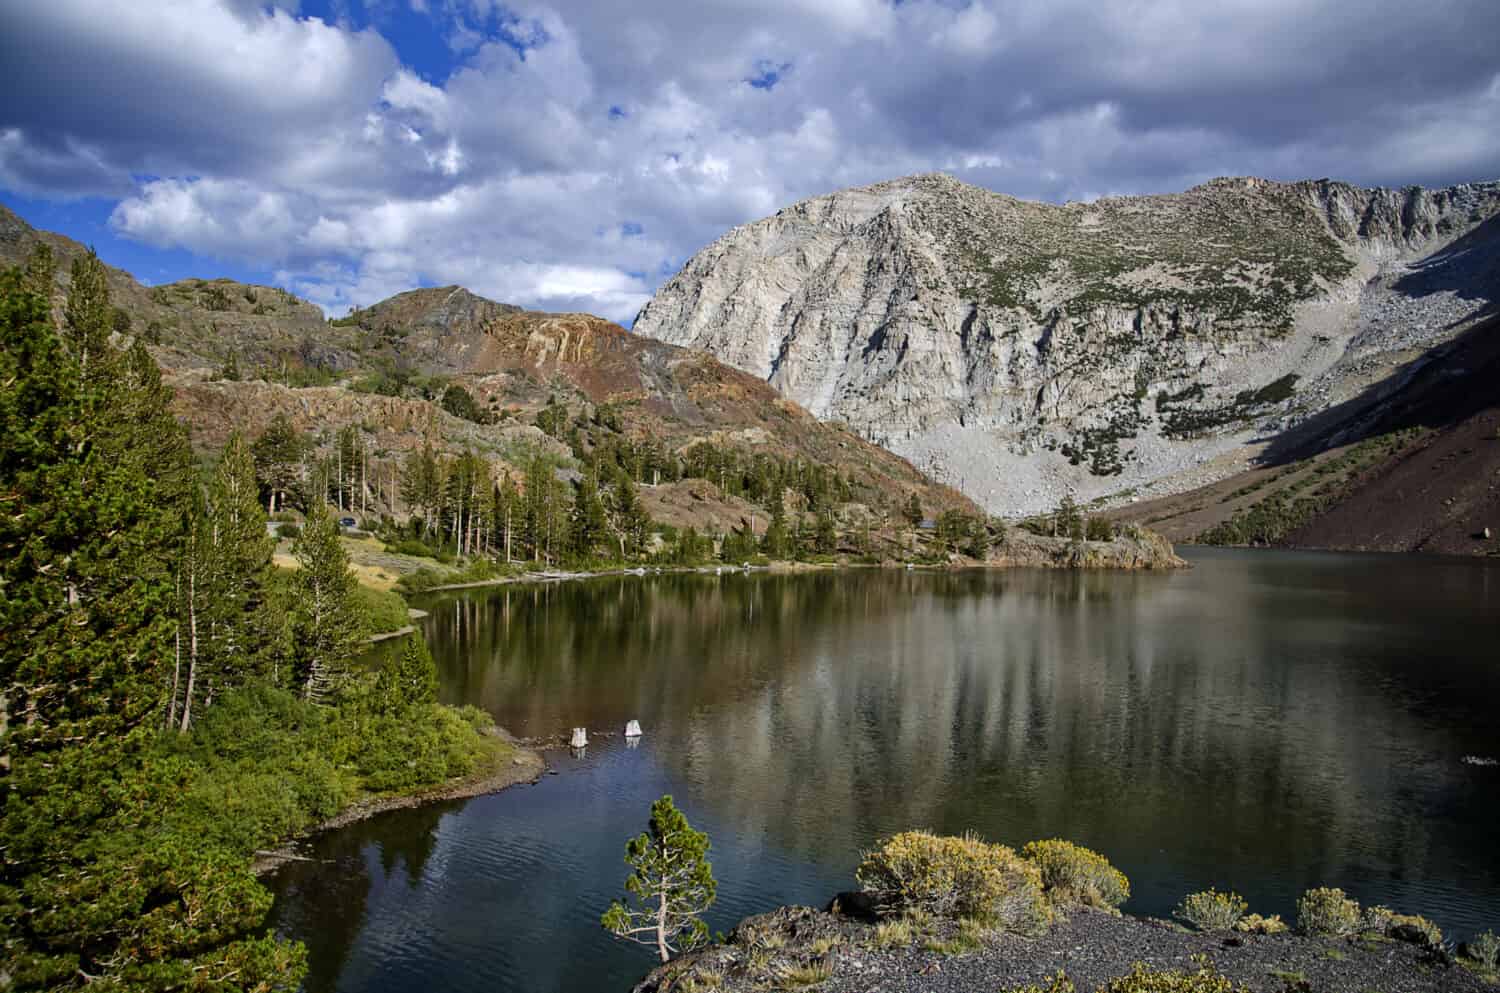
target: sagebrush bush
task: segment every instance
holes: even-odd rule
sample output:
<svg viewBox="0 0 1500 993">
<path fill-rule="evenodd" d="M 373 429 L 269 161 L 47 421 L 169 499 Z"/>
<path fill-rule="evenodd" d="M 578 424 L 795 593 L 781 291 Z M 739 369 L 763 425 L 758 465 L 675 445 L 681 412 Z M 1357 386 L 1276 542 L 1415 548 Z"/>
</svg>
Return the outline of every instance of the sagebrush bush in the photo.
<svg viewBox="0 0 1500 993">
<path fill-rule="evenodd" d="M 1399 940 L 1434 947 L 1443 944 L 1443 937 L 1440 927 L 1420 915 L 1410 915 L 1391 913 L 1386 921 L 1383 931 L 1384 935 Z"/>
<path fill-rule="evenodd" d="M 1235 930 L 1246 933 L 1270 935 L 1284 933 L 1289 930 L 1279 915 L 1272 915 L 1265 917 L 1259 914 L 1247 914 L 1235 924 Z"/>
<path fill-rule="evenodd" d="M 1232 892 L 1221 893 L 1211 888 L 1207 891 L 1197 892 L 1185 897 L 1174 913 L 1176 917 L 1203 931 L 1225 931 L 1233 929 L 1244 916 L 1248 908 L 1247 902 L 1237 894 Z"/>
<path fill-rule="evenodd" d="M 1056 905 L 1083 905 L 1112 910 L 1124 903 L 1130 895 L 1129 883 L 1125 875 L 1113 867 L 1104 856 L 1081 846 L 1059 839 L 1029 842 L 1023 849 L 1023 857 L 1038 867 L 1041 874 L 1043 888 L 1050 902 Z"/>
<path fill-rule="evenodd" d="M 1249 993 L 1245 986 L 1236 987 L 1230 979 L 1219 973 L 1200 957 L 1199 961 L 1204 963 L 1198 970 L 1191 972 L 1180 970 L 1154 970 L 1139 962 L 1135 963 L 1130 973 L 1111 980 L 1099 988 L 1097 993 Z"/>
<path fill-rule="evenodd" d="M 948 918 L 972 917 L 1006 930 L 1037 934 L 1051 922 L 1038 869 L 1006 846 L 987 843 L 973 836 L 943 837 L 919 830 L 895 835 L 864 857 L 855 875 L 861 885 L 887 913 L 925 912 Z"/>
<path fill-rule="evenodd" d="M 1357 902 L 1347 897 L 1340 888 L 1324 888 L 1309 889 L 1297 902 L 1297 928 L 1304 934 L 1316 936 L 1342 936 L 1354 933 L 1360 929 L 1362 921 L 1360 906 Z"/>
<path fill-rule="evenodd" d="M 1076 993 L 1076 988 L 1073 982 L 1069 979 L 1064 971 L 1060 970 L 1055 974 L 1049 977 L 1045 986 L 1035 983 L 1020 987 L 1013 988 L 1009 993 Z"/>
<path fill-rule="evenodd" d="M 1494 969 L 1500 966 L 1500 938 L 1489 930 L 1478 935 L 1468 943 L 1468 954 L 1473 960 L 1490 969 Z"/>
</svg>

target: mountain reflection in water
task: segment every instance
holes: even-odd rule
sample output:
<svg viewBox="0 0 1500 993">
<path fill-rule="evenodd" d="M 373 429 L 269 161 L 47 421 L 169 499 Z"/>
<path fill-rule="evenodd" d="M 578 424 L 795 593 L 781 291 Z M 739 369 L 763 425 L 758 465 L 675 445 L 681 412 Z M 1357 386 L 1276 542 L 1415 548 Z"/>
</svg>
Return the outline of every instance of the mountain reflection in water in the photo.
<svg viewBox="0 0 1500 993">
<path fill-rule="evenodd" d="M 786 901 L 820 903 L 850 879 L 860 851 L 882 835 L 916 825 L 1014 843 L 1060 835 L 1104 851 L 1133 881 L 1129 911 L 1166 915 L 1186 891 L 1234 887 L 1260 912 L 1292 915 L 1294 898 L 1309 885 L 1340 884 L 1362 899 L 1425 913 L 1459 933 L 1500 925 L 1500 860 L 1493 838 L 1500 770 L 1461 764 L 1463 754 L 1500 755 L 1495 715 L 1500 696 L 1500 569 L 1479 563 L 1367 556 L 1199 551 L 1192 570 L 1173 573 L 915 572 L 870 570 L 800 575 L 662 576 L 473 591 L 430 598 L 424 628 L 440 667 L 444 701 L 479 705 L 517 735 L 554 735 L 578 724 L 610 733 L 580 759 L 549 752 L 563 774 L 492 798 L 387 816 L 319 840 L 332 866 L 300 865 L 281 873 L 277 926 L 310 942 L 314 991 L 417 988 L 568 990 L 624 989 L 651 963 L 601 933 L 596 917 L 624 880 L 623 840 L 643 827 L 649 801 L 668 791 L 712 838 L 721 895 L 714 928 Z M 628 750 L 618 732 L 631 717 L 645 724 L 645 742 Z"/>
</svg>

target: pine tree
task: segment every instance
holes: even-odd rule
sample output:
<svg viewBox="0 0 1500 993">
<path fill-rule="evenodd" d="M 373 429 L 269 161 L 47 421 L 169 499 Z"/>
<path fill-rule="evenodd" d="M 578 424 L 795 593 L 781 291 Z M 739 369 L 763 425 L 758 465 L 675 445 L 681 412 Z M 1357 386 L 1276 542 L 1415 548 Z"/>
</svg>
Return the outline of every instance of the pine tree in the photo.
<svg viewBox="0 0 1500 993">
<path fill-rule="evenodd" d="M 902 508 L 903 515 L 911 526 L 915 527 L 921 523 L 925 516 L 924 511 L 919 495 L 913 492 Z"/>
<path fill-rule="evenodd" d="M 633 871 L 626 881 L 627 898 L 613 902 L 601 919 L 602 926 L 618 937 L 654 948 L 663 964 L 675 953 L 690 950 L 708 941 L 709 930 L 700 917 L 716 899 L 716 883 L 706 856 L 711 846 L 707 834 L 693 829 L 684 814 L 676 808 L 670 795 L 663 796 L 652 805 L 648 831 L 627 842 L 625 861 Z"/>
<path fill-rule="evenodd" d="M 415 632 L 405 640 L 400 656 L 387 662 L 377 677 L 375 693 L 378 708 L 389 714 L 401 713 L 415 707 L 433 703 L 436 699 L 438 680 L 436 668 L 428 648 L 420 632 Z"/>
<path fill-rule="evenodd" d="M 815 546 L 819 554 L 828 555 L 833 554 L 837 548 L 837 530 L 831 509 L 825 506 L 818 512 L 815 539 Z"/>
<path fill-rule="evenodd" d="M 605 538 L 608 525 L 605 508 L 597 484 L 597 468 L 585 474 L 576 491 L 570 521 L 570 543 L 574 554 L 585 559 L 593 557 L 601 540 Z"/>
<path fill-rule="evenodd" d="M 299 974 L 296 951 L 269 938 L 247 937 L 262 925 L 271 898 L 240 861 L 178 836 L 164 840 L 157 815 L 179 784 L 155 773 L 147 758 L 166 702 L 165 679 L 173 652 L 175 581 L 192 470 L 186 436 L 167 407 L 168 394 L 142 349 L 121 356 L 97 332 L 109 301 L 95 260 L 86 260 L 69 301 L 66 335 L 51 325 L 47 299 L 25 290 L 20 273 L 0 275 L 0 483 L 6 510 L 0 517 L 0 746 L 0 907 L 0 939 L 7 982 L 21 988 L 169 989 L 218 984 L 225 975 L 239 988 L 294 988 Z"/>
<path fill-rule="evenodd" d="M 778 487 L 770 496 L 771 519 L 761 541 L 761 548 L 768 557 L 775 560 L 784 560 L 789 557 L 790 547 L 783 490 Z"/>
<path fill-rule="evenodd" d="M 109 376 L 108 370 L 100 367 L 110 358 L 109 340 L 112 321 L 106 270 L 92 247 L 86 255 L 75 260 L 72 265 L 65 315 L 65 339 L 85 381 L 102 382 Z"/>
<path fill-rule="evenodd" d="M 355 602 L 355 580 L 348 568 L 348 557 L 340 542 L 338 525 L 325 507 L 319 504 L 312 509 L 292 549 L 300 567 L 297 577 L 300 595 L 293 620 L 293 650 L 305 699 L 323 703 L 331 702 L 348 678 L 350 665 L 358 650 L 360 622 Z"/>
<path fill-rule="evenodd" d="M 186 540 L 177 586 L 180 604 L 178 664 L 174 666 L 167 724 L 185 731 L 190 726 L 199 693 L 206 703 L 216 693 L 237 685 L 273 666 L 281 648 L 284 613 L 270 595 L 270 575 L 275 542 L 266 532 L 266 516 L 259 502 L 253 458 L 237 431 L 226 444 L 219 463 L 193 504 L 188 516 Z"/>
<path fill-rule="evenodd" d="M 296 502 L 301 502 L 304 477 L 304 461 L 308 447 L 306 439 L 294 428 L 285 413 L 278 413 L 266 430 L 251 446 L 258 482 L 267 496 L 267 514 L 273 514 L 284 508 L 288 495 Z"/>
<path fill-rule="evenodd" d="M 56 264 L 54 252 L 47 243 L 38 241 L 28 256 L 23 281 L 24 290 L 39 297 L 49 310 L 56 283 Z"/>
</svg>

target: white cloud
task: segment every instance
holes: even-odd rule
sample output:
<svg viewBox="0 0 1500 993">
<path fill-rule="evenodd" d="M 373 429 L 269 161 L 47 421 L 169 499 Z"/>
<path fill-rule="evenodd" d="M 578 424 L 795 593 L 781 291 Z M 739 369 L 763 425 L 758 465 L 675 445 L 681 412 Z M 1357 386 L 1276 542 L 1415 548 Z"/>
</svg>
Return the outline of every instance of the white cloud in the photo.
<svg viewBox="0 0 1500 993">
<path fill-rule="evenodd" d="M 675 1 L 404 0 L 459 51 L 449 75 L 424 78 L 378 33 L 297 15 L 298 4 L 224 0 L 53 1 L 0 7 L 0 186 L 32 195 L 120 198 L 111 221 L 128 237 L 278 269 L 284 281 L 336 311 L 423 282 L 456 283 L 523 306 L 580 308 L 627 320 L 664 273 L 727 228 L 815 193 L 937 167 L 1014 195 L 1061 199 L 1112 191 L 1175 190 L 1217 173 L 1342 177 L 1369 183 L 1442 182 L 1500 176 L 1500 81 L 1491 42 L 1500 35 L 1500 8 L 1483 0 L 1436 0 L 1417 33 L 1396 0 L 1229 0 L 1212 6 L 1181 0 L 1122 6 L 1062 0 L 702 0 L 687 17 Z M 769 66 L 778 72 L 769 90 L 747 84 Z"/>
</svg>

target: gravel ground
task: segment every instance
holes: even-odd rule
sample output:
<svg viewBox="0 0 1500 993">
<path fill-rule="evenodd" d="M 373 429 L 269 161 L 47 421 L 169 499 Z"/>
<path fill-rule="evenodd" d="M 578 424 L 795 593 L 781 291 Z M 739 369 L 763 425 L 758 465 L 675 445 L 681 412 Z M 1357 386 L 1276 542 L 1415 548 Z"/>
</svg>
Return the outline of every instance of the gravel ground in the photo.
<svg viewBox="0 0 1500 993">
<path fill-rule="evenodd" d="M 775 989 L 805 989 L 828 993 L 1000 993 L 1065 971 L 1081 993 L 1087 993 L 1141 962 L 1158 969 L 1197 970 L 1194 956 L 1205 955 L 1219 972 L 1256 993 L 1481 993 L 1498 987 L 1440 952 L 1385 938 L 1317 939 L 1291 935 L 1218 935 L 1188 932 L 1168 923 L 1077 909 L 1038 939 L 992 934 L 978 950 L 953 955 L 928 950 L 919 942 L 894 951 L 873 948 L 874 926 L 807 908 L 785 908 L 741 923 L 725 944 L 690 955 L 656 971 L 634 989 L 636 993 L 718 989 L 723 993 Z M 813 983 L 794 971 L 798 966 L 825 965 L 832 969 L 828 978 Z"/>
</svg>

